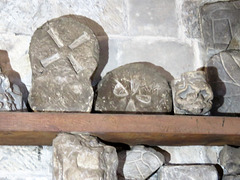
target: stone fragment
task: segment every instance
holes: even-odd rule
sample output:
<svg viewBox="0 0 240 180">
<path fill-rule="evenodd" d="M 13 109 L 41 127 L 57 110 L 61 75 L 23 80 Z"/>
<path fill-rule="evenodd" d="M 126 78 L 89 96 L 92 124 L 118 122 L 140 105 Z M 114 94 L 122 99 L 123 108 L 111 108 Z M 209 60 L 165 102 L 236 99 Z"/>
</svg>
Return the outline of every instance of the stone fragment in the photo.
<svg viewBox="0 0 240 180">
<path fill-rule="evenodd" d="M 185 166 L 174 165 L 170 166 L 163 166 L 158 172 L 158 180 L 175 180 L 173 179 L 182 180 L 218 180 L 218 173 L 215 167 L 214 166 L 206 165 L 191 165 Z"/>
<path fill-rule="evenodd" d="M 116 150 L 114 147 L 108 146 L 102 143 L 98 142 L 96 138 L 89 135 L 80 135 L 82 134 L 76 135 L 66 134 L 62 133 L 57 136 L 53 141 L 53 157 L 54 179 L 57 180 L 67 179 L 71 180 L 75 179 L 79 180 L 96 179 L 113 180 L 117 180 L 116 172 L 118 164 L 118 160 Z"/>
<path fill-rule="evenodd" d="M 225 145 L 224 147 L 220 153 L 220 163 L 224 168 L 226 172 L 225 173 L 225 174 L 236 175 L 240 175 L 240 148 L 236 148 Z"/>
<path fill-rule="evenodd" d="M 211 89 L 210 85 L 208 85 L 206 81 L 205 74 L 203 71 L 194 71 L 190 72 L 187 72 L 182 74 L 180 79 L 173 80 L 171 83 L 173 95 L 174 113 L 177 114 L 188 114 L 201 115 L 205 115 L 209 114 L 209 112 L 212 106 L 213 93 Z"/>
<path fill-rule="evenodd" d="M 160 167 L 164 164 L 165 160 L 164 156 L 159 152 L 158 152 L 151 148 L 147 148 L 143 146 L 134 146 L 131 150 L 127 151 L 125 163 L 123 168 L 123 172 L 125 179 L 134 179 L 143 180 L 147 178 L 151 175 Z"/>
<path fill-rule="evenodd" d="M 232 1 L 230 2 L 220 2 L 209 4 L 207 4 L 202 7 L 200 12 L 201 16 L 201 24 L 203 37 L 209 54 L 212 55 L 220 52 L 227 49 L 233 37 L 239 37 L 238 30 L 239 30 L 240 20 L 239 15 L 240 17 L 240 6 L 239 8 L 240 1 Z M 233 43 L 231 43 L 232 49 L 234 48 Z M 235 40 L 239 41 L 239 38 L 235 38 Z M 237 45 L 236 48 L 238 47 Z"/>
<path fill-rule="evenodd" d="M 95 110 L 105 112 L 160 112 L 158 113 L 170 112 L 172 108 L 171 90 L 166 79 L 161 75 L 163 75 L 158 67 L 152 64 L 148 63 L 132 63 L 120 67 L 108 73 L 99 83 L 97 92 L 98 94 L 95 107 Z"/>
<path fill-rule="evenodd" d="M 208 62 L 206 65 L 206 74 L 208 83 L 211 85 L 214 95 L 212 113 L 215 114 L 239 113 L 240 113 L 240 105 L 239 107 L 240 98 L 239 94 L 240 88 L 240 51 L 225 51 L 213 56 Z"/>
<path fill-rule="evenodd" d="M 30 106 L 35 111 L 71 111 L 90 112 L 91 110 L 93 98 L 93 91 L 91 85 L 90 79 L 97 66 L 99 58 L 99 48 L 97 40 L 91 29 L 90 29 L 85 25 L 81 23 L 81 16 L 71 16 L 69 15 L 54 19 L 46 23 L 35 31 L 30 46 L 30 56 L 32 71 L 32 87 L 29 99 Z"/>
<path fill-rule="evenodd" d="M 228 176 L 224 175 L 222 179 L 223 180 L 240 180 L 240 175 L 232 176 Z"/>
<path fill-rule="evenodd" d="M 15 84 L 14 84 L 11 86 L 10 82 L 7 76 L 3 74 L 2 73 L 0 68 L 0 111 L 19 111 L 23 110 L 23 103 L 22 94 L 19 87 Z"/>
</svg>

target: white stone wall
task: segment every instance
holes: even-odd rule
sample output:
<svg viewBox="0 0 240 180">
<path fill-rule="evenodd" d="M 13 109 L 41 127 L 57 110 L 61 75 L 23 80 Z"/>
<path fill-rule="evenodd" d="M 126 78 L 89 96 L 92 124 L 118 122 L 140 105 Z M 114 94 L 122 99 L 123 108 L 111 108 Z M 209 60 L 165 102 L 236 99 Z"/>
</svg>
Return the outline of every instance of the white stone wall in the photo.
<svg viewBox="0 0 240 180">
<path fill-rule="evenodd" d="M 104 69 L 102 75 L 117 67 L 131 62 L 144 61 L 150 62 L 163 67 L 167 71 L 171 73 L 175 78 L 179 78 L 180 74 L 186 71 L 196 70 L 197 68 L 202 67 L 207 60 L 202 45 L 202 41 L 199 35 L 199 29 L 195 26 L 189 30 L 185 25 L 196 23 L 198 20 L 192 11 L 183 12 L 185 3 L 191 3 L 189 7 L 195 9 L 205 2 L 213 2 L 213 0 L 93 0 L 89 1 L 83 0 L 17 0 L 13 1 L 5 0 L 0 0 L 0 49 L 8 51 L 12 68 L 20 74 L 22 80 L 30 91 L 31 85 L 31 70 L 28 52 L 32 34 L 35 30 L 48 20 L 67 14 L 73 14 L 82 15 L 92 19 L 101 25 L 109 36 L 109 58 L 108 63 Z M 52 174 L 51 165 L 52 148 L 47 146 L 41 148 L 36 146 L 0 146 L 0 180 L 24 180 L 22 179 L 40 180 L 51 179 Z M 171 152 L 171 163 L 181 164 L 182 163 L 217 163 L 217 159 L 219 151 L 222 147 L 188 146 L 190 147 L 164 147 L 166 151 Z M 191 19 L 190 24 L 188 19 Z"/>
</svg>

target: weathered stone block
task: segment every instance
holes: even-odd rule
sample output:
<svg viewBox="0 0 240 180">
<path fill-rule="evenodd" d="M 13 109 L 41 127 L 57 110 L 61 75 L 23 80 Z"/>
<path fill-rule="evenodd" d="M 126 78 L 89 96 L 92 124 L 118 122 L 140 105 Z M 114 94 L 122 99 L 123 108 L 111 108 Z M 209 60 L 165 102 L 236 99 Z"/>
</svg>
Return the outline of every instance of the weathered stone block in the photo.
<svg viewBox="0 0 240 180">
<path fill-rule="evenodd" d="M 226 51 L 218 54 L 212 57 L 208 62 L 206 66 L 206 70 L 207 80 L 210 85 L 211 85 L 214 95 L 212 112 L 214 113 L 212 114 L 218 114 L 225 113 L 223 114 L 232 113 L 240 113 L 240 108 L 239 104 L 240 100 L 239 94 L 240 88 L 240 51 Z"/>
<path fill-rule="evenodd" d="M 240 18 L 239 20 L 240 12 L 240 1 L 234 1 L 230 2 L 220 2 L 209 4 L 207 4 L 202 7 L 200 12 L 201 16 L 201 21 L 202 31 L 205 43 L 206 46 L 208 51 L 211 55 L 227 49 L 233 37 L 239 36 L 238 32 L 240 24 Z M 232 47 L 233 50 L 234 46 L 232 42 L 231 49 Z M 234 39 L 237 40 L 237 38 Z"/>
<path fill-rule="evenodd" d="M 82 15 L 92 19 L 99 23 L 105 29 L 108 34 L 123 34 L 127 32 L 126 9 L 127 9 L 124 1 L 120 0 L 111 0 L 93 1 L 89 2 L 84 0 L 72 1 L 67 1 L 69 2 L 59 0 L 51 1 L 47 1 L 43 4 L 41 0 L 36 0 L 34 1 L 26 1 L 22 2 L 16 1 L 8 2 L 2 1 L 0 4 L 0 17 L 6 17 L 2 19 L 0 23 L 0 32 L 10 32 L 18 34 L 32 35 L 35 30 L 47 21 L 60 16 L 65 15 L 71 14 Z"/>
<path fill-rule="evenodd" d="M 53 141 L 54 155 L 53 153 L 54 180 L 71 179 L 77 179 L 81 180 L 92 179 L 117 180 L 116 172 L 118 164 L 118 160 L 116 150 L 114 147 L 108 146 L 98 142 L 96 138 L 89 135 L 79 135 L 63 134 L 59 134 Z"/>
<path fill-rule="evenodd" d="M 36 111 L 73 111 L 90 112 L 92 107 L 93 95 L 90 79 L 98 64 L 99 58 L 99 47 L 97 39 L 92 30 L 82 23 L 81 22 L 83 17 L 79 16 L 64 16 L 53 20 L 46 23 L 34 33 L 30 46 L 30 56 L 32 71 L 32 87 L 29 98 L 29 103 L 32 109 Z"/>
<path fill-rule="evenodd" d="M 155 112 L 162 113 L 171 112 L 172 108 L 172 103 L 171 90 L 166 79 L 165 78 L 161 68 L 149 63 L 132 63 L 120 67 L 110 72 L 99 82 L 97 92 L 97 98 L 95 106 L 95 111 L 110 112 L 149 112 L 147 113 Z"/>
<path fill-rule="evenodd" d="M 205 73 L 202 71 L 193 71 L 191 72 L 187 72 L 182 74 L 180 79 L 173 80 L 171 83 L 173 99 L 174 109 L 174 113 L 177 114 L 185 114 L 204 115 L 208 115 L 210 110 L 212 106 L 213 93 L 211 88 L 210 86 L 206 81 Z"/>
<path fill-rule="evenodd" d="M 177 15 L 175 5 L 175 0 L 160 0 L 162 1 L 154 0 L 146 1 L 132 0 L 128 0 L 129 8 L 129 33 L 132 35 L 154 35 L 172 37 L 177 37 L 178 33 Z"/>
<path fill-rule="evenodd" d="M 188 180 L 192 179 L 197 180 L 218 180 L 218 173 L 215 167 L 214 166 L 206 165 L 195 165 L 181 166 L 177 166 L 171 165 L 173 166 L 164 166 L 157 172 L 159 173 L 158 177 L 159 179 L 157 180 L 171 180 L 175 179 L 180 180 Z"/>
<path fill-rule="evenodd" d="M 38 177 L 43 179 L 47 177 L 52 177 L 52 168 L 51 164 L 52 158 L 52 147 L 50 146 L 0 146 L 0 179 L 5 177 L 6 178 L 10 180 L 15 179 L 27 179 L 26 176 L 30 180 L 30 176 L 33 179 Z"/>
<path fill-rule="evenodd" d="M 223 147 L 221 146 L 160 146 L 158 147 L 166 151 L 170 154 L 170 159 L 169 163 L 174 164 L 218 164 L 219 162 L 219 154 Z"/>
<path fill-rule="evenodd" d="M 235 175 L 239 175 L 240 173 L 240 148 L 236 148 L 225 145 L 224 147 L 220 153 L 220 163 L 224 168 L 226 172 L 225 174 Z"/>
<path fill-rule="evenodd" d="M 172 77 L 179 78 L 182 73 L 195 70 L 195 64 L 194 66 L 196 60 L 194 56 L 193 49 L 192 47 L 186 44 L 173 41 L 165 41 L 159 40 L 155 38 L 144 38 L 137 38 L 114 39 L 110 39 L 109 48 L 109 58 L 108 63 L 115 64 L 116 61 L 118 66 L 134 62 L 149 62 L 162 67 L 167 71 L 172 74 Z M 106 69 L 111 69 L 107 64 Z M 107 73 L 104 69 L 103 75 Z"/>
<path fill-rule="evenodd" d="M 147 178 L 152 174 L 160 167 L 162 166 L 165 161 L 165 159 L 163 155 L 159 152 L 158 152 L 151 148 L 147 148 L 143 146 L 134 146 L 131 150 L 127 151 L 125 163 L 123 169 L 123 173 L 125 178 L 128 179 L 134 179 L 143 180 Z"/>
</svg>

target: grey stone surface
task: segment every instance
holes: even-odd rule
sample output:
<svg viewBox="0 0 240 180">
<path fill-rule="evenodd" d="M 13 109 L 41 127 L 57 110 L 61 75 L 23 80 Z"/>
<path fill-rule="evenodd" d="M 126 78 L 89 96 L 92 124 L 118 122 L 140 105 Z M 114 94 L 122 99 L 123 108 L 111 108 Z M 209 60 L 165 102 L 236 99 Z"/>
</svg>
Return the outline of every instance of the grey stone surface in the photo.
<svg viewBox="0 0 240 180">
<path fill-rule="evenodd" d="M 224 167 L 225 171 L 225 174 L 236 175 L 240 175 L 240 148 L 236 148 L 232 147 L 226 145 L 222 150 L 219 157 L 220 159 L 220 164 Z"/>
<path fill-rule="evenodd" d="M 161 40 L 157 38 L 148 38 L 140 37 L 138 38 L 126 38 L 110 39 L 109 46 L 109 58 L 108 63 L 115 64 L 115 63 L 119 66 L 135 62 L 149 62 L 162 67 L 167 71 L 172 74 L 172 77 L 179 78 L 182 73 L 195 70 L 195 65 L 196 60 L 194 56 L 193 48 L 185 43 L 181 43 L 174 41 L 167 41 Z M 106 69 L 110 70 L 112 68 L 107 65 Z M 104 69 L 103 75 L 107 73 Z"/>
<path fill-rule="evenodd" d="M 197 165 L 179 166 L 175 165 L 177 166 L 171 165 L 173 166 L 164 166 L 157 172 L 159 173 L 158 177 L 159 179 L 157 180 L 171 180 L 175 179 L 180 180 L 218 180 L 218 173 L 215 167 L 214 166 L 206 165 Z"/>
<path fill-rule="evenodd" d="M 170 154 L 170 159 L 169 163 L 174 164 L 218 164 L 219 162 L 219 154 L 223 147 L 224 146 L 159 146 L 159 147 Z"/>
<path fill-rule="evenodd" d="M 117 171 L 118 161 L 116 150 L 114 147 L 105 145 L 102 143 L 98 142 L 97 138 L 87 135 L 81 134 L 77 135 L 67 134 L 62 133 L 57 136 L 53 141 L 53 146 L 54 150 L 53 155 L 54 179 L 57 180 L 69 179 L 70 180 L 76 179 L 80 180 L 93 179 L 117 180 L 116 171 Z"/>
<path fill-rule="evenodd" d="M 19 87 L 15 84 L 12 84 L 12 88 L 9 79 L 6 75 L 2 74 L 1 68 L 0 71 L 0 111 L 22 111 L 23 109 L 23 103 L 22 94 Z"/>
<path fill-rule="evenodd" d="M 162 1 L 155 0 L 143 1 L 139 2 L 138 0 L 128 0 L 129 6 L 129 33 L 132 35 L 155 35 L 162 36 L 177 37 L 178 33 L 177 15 L 175 5 L 175 0 L 160 0 Z"/>
<path fill-rule="evenodd" d="M 0 1 L 0 17 L 6 17 L 2 19 L 0 23 L 0 32 L 10 32 L 18 34 L 32 35 L 35 30 L 47 21 L 60 16 L 65 15 L 71 14 L 82 15 L 92 19 L 102 25 L 108 34 L 122 34 L 126 33 L 127 29 L 126 13 L 126 3 L 122 0 L 112 0 L 92 1 L 78 0 L 68 1 L 56 0 L 50 1 L 46 1 L 42 4 L 42 0 L 27 0 L 23 2 L 17 1 L 7 2 L 9 1 Z"/>
<path fill-rule="evenodd" d="M 240 180 L 240 175 L 232 176 L 228 176 L 224 175 L 222 179 L 223 180 Z"/>
<path fill-rule="evenodd" d="M 132 63 L 120 67 L 110 72 L 99 82 L 97 92 L 97 98 L 95 106 L 95 111 L 110 112 L 157 112 L 162 113 L 171 112 L 172 108 L 172 103 L 171 90 L 166 79 L 165 78 L 161 68 L 149 63 Z"/>
<path fill-rule="evenodd" d="M 0 179 L 3 180 L 51 180 L 52 178 L 52 162 L 51 164 L 52 156 L 52 147 L 50 146 L 0 146 Z"/>
<path fill-rule="evenodd" d="M 127 151 L 125 163 L 123 168 L 123 172 L 125 179 L 134 179 L 143 180 L 147 178 L 152 174 L 160 167 L 162 166 L 165 161 L 165 159 L 163 155 L 159 152 L 158 152 L 151 148 L 147 148 L 143 146 L 134 146 L 131 150 Z"/>
<path fill-rule="evenodd" d="M 41 27 L 37 29 L 32 38 L 30 46 L 30 56 L 32 71 L 32 87 L 29 99 L 29 103 L 32 109 L 36 111 L 70 111 L 91 112 L 93 97 L 93 92 L 90 79 L 98 64 L 99 58 L 99 46 L 96 37 L 91 30 L 81 22 L 82 16 L 63 16 L 52 20 L 46 23 Z"/>
<path fill-rule="evenodd" d="M 184 2 L 183 2 L 181 15 L 183 20 L 183 24 L 185 27 L 185 34 L 190 38 L 201 38 L 200 23 L 199 19 L 199 15 L 200 1 L 185 0 Z"/>
<path fill-rule="evenodd" d="M 238 31 L 240 23 L 240 18 L 239 20 L 240 12 L 240 1 L 233 1 L 231 2 L 220 2 L 209 4 L 204 5 L 201 9 L 200 13 L 201 15 L 201 19 L 202 33 L 204 38 L 205 44 L 209 53 L 211 55 L 227 49 L 233 37 L 238 36 L 239 36 Z"/>
<path fill-rule="evenodd" d="M 173 80 L 171 83 L 173 97 L 174 111 L 175 114 L 188 114 L 201 115 L 205 115 L 209 114 L 209 112 L 212 106 L 213 93 L 212 90 L 210 86 L 206 81 L 205 72 L 201 71 L 190 71 L 192 72 L 187 72 L 182 74 L 180 79 Z"/>
<path fill-rule="evenodd" d="M 212 57 L 208 62 L 206 66 L 207 78 L 207 80 L 211 86 L 214 94 L 213 104 L 213 108 L 212 110 L 213 114 L 226 113 L 240 113 L 240 108 L 239 103 L 240 99 L 239 95 L 240 87 L 240 51 L 226 51 L 218 54 Z"/>
</svg>

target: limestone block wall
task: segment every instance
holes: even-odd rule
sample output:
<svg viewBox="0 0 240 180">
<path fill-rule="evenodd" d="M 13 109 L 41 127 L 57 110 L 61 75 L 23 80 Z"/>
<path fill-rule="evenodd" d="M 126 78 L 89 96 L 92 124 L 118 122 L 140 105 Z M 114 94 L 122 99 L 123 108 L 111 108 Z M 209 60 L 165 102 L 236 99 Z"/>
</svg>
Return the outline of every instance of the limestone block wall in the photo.
<svg viewBox="0 0 240 180">
<path fill-rule="evenodd" d="M 29 57 L 29 45 L 34 31 L 44 23 L 50 19 L 69 14 L 83 15 L 95 21 L 102 26 L 109 38 L 108 62 L 103 70 L 102 75 L 117 67 L 128 63 L 140 61 L 146 61 L 161 66 L 167 71 L 171 73 L 173 77 L 179 78 L 181 73 L 188 71 L 195 70 L 203 66 L 208 59 L 201 36 L 201 31 L 199 25 L 198 12 L 198 8 L 205 3 L 214 2 L 218 0 L 100 0 L 92 0 L 88 1 L 82 0 L 35 0 L 13 1 L 4 0 L 0 2 L 0 49 L 7 50 L 9 54 L 10 61 L 13 69 L 19 73 L 23 82 L 30 91 L 31 85 L 31 71 Z M 24 179 L 39 180 L 47 180 L 52 178 L 51 160 L 52 152 L 52 148 L 47 146 L 40 147 L 34 146 L 0 146 L 0 180 L 20 180 Z M 190 147 L 160 147 L 171 153 L 171 163 L 182 164 L 202 164 L 206 163 L 215 164 L 218 162 L 218 154 L 222 147 L 188 146 Z"/>
</svg>

